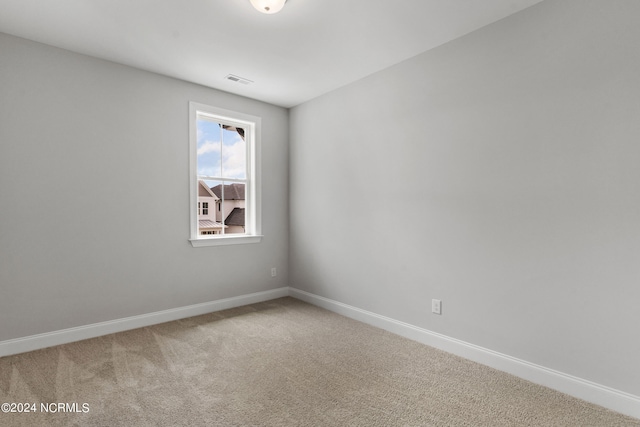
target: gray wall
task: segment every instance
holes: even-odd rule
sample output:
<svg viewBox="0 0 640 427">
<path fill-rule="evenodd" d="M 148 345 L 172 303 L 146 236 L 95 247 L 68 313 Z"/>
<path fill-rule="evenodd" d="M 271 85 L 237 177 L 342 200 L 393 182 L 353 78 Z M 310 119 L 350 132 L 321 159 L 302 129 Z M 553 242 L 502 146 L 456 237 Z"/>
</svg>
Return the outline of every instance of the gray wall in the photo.
<svg viewBox="0 0 640 427">
<path fill-rule="evenodd" d="M 640 127 L 640 1 L 549 0 L 476 32 L 290 110 L 290 286 L 291 286 L 627 392 L 640 395 Z M 443 315 L 430 314 L 431 298 L 443 299 Z"/>
<path fill-rule="evenodd" d="M 277 288 L 287 284 L 288 234 L 288 110 L 191 84 L 0 34 L 0 341 Z M 263 241 L 259 244 L 193 249 L 189 243 L 188 101 L 194 101 L 262 117 Z M 278 267 L 279 276 L 271 278 L 270 267 Z"/>
</svg>

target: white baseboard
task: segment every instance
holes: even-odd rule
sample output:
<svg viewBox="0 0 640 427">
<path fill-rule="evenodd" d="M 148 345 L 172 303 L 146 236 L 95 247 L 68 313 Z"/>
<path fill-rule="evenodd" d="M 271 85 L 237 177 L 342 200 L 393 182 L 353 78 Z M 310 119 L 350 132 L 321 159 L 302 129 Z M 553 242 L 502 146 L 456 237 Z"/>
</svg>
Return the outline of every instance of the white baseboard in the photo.
<svg viewBox="0 0 640 427">
<path fill-rule="evenodd" d="M 527 380 L 556 390 L 578 398 L 636 418 L 640 418 L 640 397 L 532 363 L 459 340 L 396 320 L 313 294 L 293 288 L 289 288 L 289 295 L 293 297 L 348 317 L 465 358 L 511 374 Z"/>
<path fill-rule="evenodd" d="M 294 288 L 283 287 L 281 288 L 141 315 L 9 340 L 0 342 L 0 357 L 44 348 L 185 318 L 269 300 L 286 296 L 291 296 L 348 317 L 465 358 L 517 376 L 530 381 L 633 417 L 640 418 L 640 397 L 497 352 L 380 315 Z"/>
<path fill-rule="evenodd" d="M 277 289 L 249 294 L 203 303 L 114 320 L 61 330 L 4 341 L 0 341 L 0 357 L 44 348 L 138 328 L 213 312 L 283 297 L 288 296 L 288 287 L 283 287 Z"/>
</svg>

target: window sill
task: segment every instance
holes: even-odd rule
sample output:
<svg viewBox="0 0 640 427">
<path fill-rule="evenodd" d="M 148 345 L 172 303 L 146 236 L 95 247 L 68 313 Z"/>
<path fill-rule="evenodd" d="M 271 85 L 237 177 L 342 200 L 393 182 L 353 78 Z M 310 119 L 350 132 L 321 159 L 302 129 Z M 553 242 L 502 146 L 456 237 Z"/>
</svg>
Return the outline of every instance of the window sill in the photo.
<svg viewBox="0 0 640 427">
<path fill-rule="evenodd" d="M 205 238 L 192 239 L 188 239 L 193 247 L 225 246 L 227 245 L 242 244 L 247 244 L 258 243 L 261 241 L 262 235 L 244 235 L 240 236 L 226 236 Z"/>
</svg>

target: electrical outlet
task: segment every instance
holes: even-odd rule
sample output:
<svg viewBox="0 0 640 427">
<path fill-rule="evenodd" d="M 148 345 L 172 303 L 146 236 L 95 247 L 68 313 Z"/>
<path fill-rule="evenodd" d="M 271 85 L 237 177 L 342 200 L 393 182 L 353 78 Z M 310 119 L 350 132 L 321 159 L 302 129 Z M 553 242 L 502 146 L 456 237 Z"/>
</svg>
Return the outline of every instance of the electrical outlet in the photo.
<svg viewBox="0 0 640 427">
<path fill-rule="evenodd" d="M 276 277 L 277 275 L 277 271 L 276 267 L 272 267 L 271 270 L 271 275 L 272 277 Z"/>
<path fill-rule="evenodd" d="M 432 299 L 432 313 L 440 315 L 441 313 L 441 300 L 436 299 Z"/>
</svg>

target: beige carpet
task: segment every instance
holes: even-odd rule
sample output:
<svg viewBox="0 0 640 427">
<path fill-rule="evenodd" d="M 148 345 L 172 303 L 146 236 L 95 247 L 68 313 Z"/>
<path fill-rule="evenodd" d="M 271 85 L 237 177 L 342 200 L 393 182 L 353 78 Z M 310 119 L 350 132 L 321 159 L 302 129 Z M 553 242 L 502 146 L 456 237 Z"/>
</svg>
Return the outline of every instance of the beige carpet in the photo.
<svg viewBox="0 0 640 427">
<path fill-rule="evenodd" d="M 69 425 L 94 426 L 492 426 L 640 426 L 640 420 L 636 420 L 332 313 L 291 298 L 290 297 L 4 358 L 0 358 L 0 402 L 36 403 L 37 413 L 0 414 L 0 426 L 52 426 Z M 62 409 L 81 412 L 63 412 L 54 404 L 55 413 L 41 413 L 41 403 L 69 403 Z"/>
</svg>

